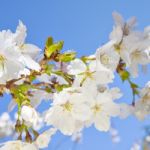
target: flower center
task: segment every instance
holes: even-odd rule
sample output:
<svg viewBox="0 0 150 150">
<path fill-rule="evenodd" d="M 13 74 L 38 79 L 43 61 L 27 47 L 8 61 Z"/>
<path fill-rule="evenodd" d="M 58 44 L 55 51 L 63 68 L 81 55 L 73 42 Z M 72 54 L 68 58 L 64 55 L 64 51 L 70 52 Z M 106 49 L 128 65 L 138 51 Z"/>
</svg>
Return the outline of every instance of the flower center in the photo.
<svg viewBox="0 0 150 150">
<path fill-rule="evenodd" d="M 85 76 L 90 78 L 94 77 L 92 76 L 93 72 L 90 72 L 88 69 L 85 73 Z"/>
<path fill-rule="evenodd" d="M 6 60 L 4 56 L 2 55 L 0 55 L 0 62 L 4 62 Z"/>
<path fill-rule="evenodd" d="M 142 54 L 138 51 L 133 52 L 131 55 L 133 60 L 134 59 L 140 59 L 141 55 Z"/>
<path fill-rule="evenodd" d="M 97 104 L 95 104 L 93 108 L 92 106 L 92 109 L 94 113 L 95 114 L 101 111 L 101 106 Z"/>
<path fill-rule="evenodd" d="M 120 53 L 121 47 L 121 45 L 119 44 L 114 44 L 114 47 L 116 51 Z"/>
<path fill-rule="evenodd" d="M 98 86 L 98 91 L 101 93 L 105 92 L 107 88 L 103 86 L 99 87 Z"/>
<path fill-rule="evenodd" d="M 100 56 L 100 61 L 101 59 L 102 64 L 106 65 L 109 64 L 109 56 L 105 54 L 104 54 Z"/>
<path fill-rule="evenodd" d="M 69 113 L 72 109 L 72 104 L 68 102 L 67 102 L 64 104 L 63 105 L 64 110 L 69 111 Z"/>
</svg>

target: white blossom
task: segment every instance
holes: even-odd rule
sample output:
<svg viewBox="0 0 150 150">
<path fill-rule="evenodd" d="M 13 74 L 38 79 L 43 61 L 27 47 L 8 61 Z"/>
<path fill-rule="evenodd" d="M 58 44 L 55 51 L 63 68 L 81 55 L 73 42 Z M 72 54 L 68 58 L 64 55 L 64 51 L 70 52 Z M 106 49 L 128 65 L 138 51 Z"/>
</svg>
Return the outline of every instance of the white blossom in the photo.
<svg viewBox="0 0 150 150">
<path fill-rule="evenodd" d="M 12 134 L 14 130 L 14 123 L 11 119 L 8 113 L 6 112 L 4 112 L 0 117 L 0 137 L 2 138 L 3 137 L 12 135 Z"/>
<path fill-rule="evenodd" d="M 26 143 L 22 142 L 18 140 L 19 141 L 11 141 L 1 144 L 0 149 L 1 150 L 39 150 L 34 144 Z"/>
<path fill-rule="evenodd" d="M 0 83 L 4 83 L 9 80 L 11 80 L 17 78 L 22 74 L 25 73 L 22 71 L 26 68 L 38 71 L 40 70 L 40 67 L 38 63 L 34 60 L 37 56 L 39 53 L 40 49 L 34 45 L 30 44 L 25 44 L 26 30 L 26 28 L 21 21 L 20 21 L 15 33 L 13 33 L 9 30 L 4 30 L 0 32 Z"/>
<path fill-rule="evenodd" d="M 19 136 L 18 140 L 22 137 L 23 141 L 12 141 L 0 144 L 0 150 L 38 150 L 48 147 L 53 135 L 58 131 L 71 137 L 74 142 L 80 142 L 82 138 L 82 132 L 84 128 L 94 125 L 97 130 L 102 131 L 109 131 L 113 142 L 120 142 L 120 137 L 117 130 L 111 127 L 111 121 L 112 117 L 116 117 L 125 118 L 132 114 L 141 120 L 145 119 L 150 113 L 150 81 L 141 89 L 132 82 L 132 77 L 137 77 L 139 72 L 139 65 L 146 66 L 150 63 L 150 26 L 145 28 L 144 31 L 139 31 L 134 28 L 136 24 L 136 20 L 134 17 L 125 22 L 122 16 L 118 13 L 114 11 L 113 16 L 115 23 L 109 37 L 109 41 L 97 49 L 95 53 L 89 56 L 78 58 L 70 58 L 75 55 L 68 55 L 68 62 L 63 62 L 60 57 L 65 55 L 59 51 L 61 46 L 61 43 L 55 43 L 49 48 L 49 44 L 52 44 L 50 37 L 46 44 L 44 54 L 40 54 L 41 51 L 39 47 L 33 44 L 26 43 L 27 29 L 25 25 L 20 21 L 15 32 L 8 30 L 0 31 L 0 95 L 6 93 L 11 95 L 11 102 L 8 107 L 9 111 L 17 105 L 19 109 L 16 118 L 16 126 L 14 127 L 15 123 L 11 119 L 8 113 L 3 113 L 0 117 L 0 137 L 2 137 L 13 135 L 15 128 Z M 119 74 L 122 80 L 128 81 L 129 83 L 134 97 L 139 96 L 137 100 L 133 101 L 131 105 L 114 101 L 123 95 L 118 87 L 113 88 L 109 84 L 113 82 L 115 73 Z M 50 101 L 50 108 L 41 114 L 38 113 L 38 109 L 43 100 Z M 40 134 L 36 134 L 36 131 L 41 129 L 44 125 L 45 122 L 51 128 Z M 129 150 L 141 150 L 141 143 L 136 142 Z M 147 147 L 150 141 L 150 136 L 147 134 L 143 140 L 143 145 Z M 22 94 L 29 99 L 28 103 L 20 99 Z M 23 142 L 25 139 L 27 142 L 31 135 L 32 143 Z M 51 54 L 50 59 L 46 54 L 49 49 Z M 29 88 L 24 90 L 24 85 L 30 85 Z M 30 81 L 30 77 L 34 77 L 34 81 Z M 14 90 L 18 87 L 17 91 Z M 130 73 L 128 75 L 128 69 Z M 17 81 L 13 79 L 18 79 Z"/>
<path fill-rule="evenodd" d="M 128 36 L 132 31 L 136 24 L 136 18 L 134 17 L 130 18 L 127 22 L 125 22 L 122 16 L 117 12 L 113 12 L 113 18 L 115 23 L 115 27 L 114 25 L 113 30 L 110 35 L 110 39 L 112 39 L 116 41 L 114 42 L 120 43 L 123 37 L 124 36 Z"/>
<path fill-rule="evenodd" d="M 20 21 L 19 20 L 19 24 L 16 30 L 16 33 L 14 33 L 14 41 L 18 47 L 22 54 L 22 58 L 21 56 L 20 61 L 22 62 L 30 69 L 38 71 L 40 70 L 40 67 L 38 63 L 36 62 L 35 62 L 34 58 L 35 60 L 40 51 L 40 49 L 36 46 L 32 44 L 26 44 L 25 42 L 26 34 L 27 36 L 26 30 L 27 30 L 25 25 Z"/>
<path fill-rule="evenodd" d="M 136 142 L 135 142 L 130 149 L 131 150 L 141 150 L 141 146 L 140 143 Z"/>
<path fill-rule="evenodd" d="M 115 12 L 114 11 L 113 16 L 115 21 L 115 25 L 110 35 L 110 42 L 107 43 L 105 47 L 108 45 L 111 50 L 117 51 L 123 61 L 126 63 L 127 67 L 129 67 L 131 73 L 135 78 L 138 74 L 138 66 L 139 64 L 144 65 L 148 64 L 150 62 L 149 53 L 149 37 L 146 35 L 148 34 L 146 30 L 146 28 L 144 32 L 141 32 L 133 30 L 134 25 L 135 27 L 136 20 L 135 18 L 131 18 L 128 22 L 125 23 L 121 15 Z M 108 43 L 112 43 L 112 45 L 110 44 Z"/>
<path fill-rule="evenodd" d="M 54 97 L 52 105 L 48 111 L 47 112 L 45 117 L 45 121 L 46 121 L 48 125 L 52 125 L 60 130 L 63 134 L 68 135 L 70 135 L 76 132 L 82 128 L 82 122 L 90 118 L 91 113 L 89 107 L 86 105 L 84 96 L 77 90 L 79 89 L 70 88 L 66 88 L 68 89 L 64 89 L 62 92 L 54 94 Z"/>
<path fill-rule="evenodd" d="M 107 43 L 101 47 L 97 49 L 96 54 L 97 61 L 101 61 L 99 62 L 107 68 L 113 70 L 111 71 L 115 71 L 119 63 L 120 57 L 117 51 L 114 50 L 114 46 L 115 42 L 111 41 Z"/>
<path fill-rule="evenodd" d="M 95 86 L 95 89 L 93 84 L 92 86 L 91 84 L 91 88 L 86 88 L 90 85 L 86 85 L 83 90 L 84 91 L 86 92 L 87 97 L 88 101 L 86 102 L 90 105 L 91 113 L 92 111 L 92 116 L 88 122 L 87 120 L 87 124 L 89 125 L 94 124 L 96 128 L 97 129 L 101 131 L 108 131 L 110 127 L 110 121 L 111 117 L 114 117 L 119 115 L 120 113 L 120 109 L 119 104 L 115 103 L 114 102 L 114 98 L 117 97 L 119 98 L 118 94 L 118 91 L 116 91 L 116 95 L 115 97 L 115 92 L 111 92 L 107 87 L 103 86 Z M 98 90 L 95 90 L 96 89 Z M 92 92 L 93 91 L 95 92 Z M 120 90 L 119 92 L 120 93 Z M 120 94 L 119 95 L 121 96 Z"/>
<path fill-rule="evenodd" d="M 83 136 L 82 132 L 77 132 L 73 134 L 71 138 L 72 140 L 73 141 L 77 143 L 80 143 L 82 140 Z"/>
<path fill-rule="evenodd" d="M 9 31 L 4 31 L 0 32 L 0 83 L 4 83 L 9 80 L 17 78 L 18 76 L 19 71 L 23 69 L 25 67 L 22 63 L 18 61 L 21 56 L 22 56 L 20 52 L 15 45 L 16 44 L 12 42 L 11 32 Z"/>
<path fill-rule="evenodd" d="M 67 67 L 68 71 L 69 74 L 76 75 L 80 74 L 84 72 L 86 72 L 87 68 L 87 67 L 83 61 L 79 59 L 74 59 L 76 60 L 71 61 L 70 65 Z"/>
<path fill-rule="evenodd" d="M 140 94 L 140 99 L 137 101 L 136 102 L 134 107 L 134 111 L 133 113 L 137 118 L 141 120 L 145 119 L 146 116 L 150 114 L 150 100 L 149 102 L 150 96 L 150 83 L 149 81 L 141 91 Z"/>
<path fill-rule="evenodd" d="M 38 113 L 36 111 L 33 107 L 28 106 L 24 105 L 23 107 L 22 105 L 21 112 L 21 116 L 24 121 L 25 121 L 28 126 L 35 126 L 37 123 L 39 119 Z"/>
<path fill-rule="evenodd" d="M 116 130 L 116 129 L 111 127 L 109 131 L 109 132 L 111 136 L 113 144 L 114 143 L 119 143 L 121 139 L 119 135 L 118 130 Z"/>
<path fill-rule="evenodd" d="M 149 135 L 145 137 L 145 139 L 149 144 L 150 142 L 150 136 Z"/>
<path fill-rule="evenodd" d="M 38 136 L 38 137 L 34 143 L 38 148 L 44 148 L 48 147 L 49 142 L 51 141 L 51 137 L 56 133 L 57 129 L 53 128 L 51 128 L 47 130 Z"/>
<path fill-rule="evenodd" d="M 96 82 L 98 83 L 96 84 L 104 84 L 112 82 L 114 77 L 113 72 L 109 69 L 108 69 L 102 65 L 101 64 L 99 61 L 93 61 L 89 62 L 88 67 L 82 60 L 78 59 L 76 59 L 72 61 L 68 67 L 68 73 L 72 75 L 76 75 L 75 76 L 74 86 L 75 84 L 76 86 L 82 84 L 88 80 L 92 80 Z"/>
</svg>

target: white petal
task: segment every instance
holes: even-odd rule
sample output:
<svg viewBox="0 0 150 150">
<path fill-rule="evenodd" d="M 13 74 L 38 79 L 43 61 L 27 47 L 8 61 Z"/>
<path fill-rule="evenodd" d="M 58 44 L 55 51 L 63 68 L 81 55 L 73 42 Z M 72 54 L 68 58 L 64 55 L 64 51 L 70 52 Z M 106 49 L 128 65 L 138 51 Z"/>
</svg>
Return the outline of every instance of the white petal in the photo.
<svg viewBox="0 0 150 150">
<path fill-rule="evenodd" d="M 86 69 L 86 66 L 83 61 L 79 59 L 74 59 L 76 60 L 73 60 L 67 68 L 69 74 L 76 75 L 77 75 L 86 71 L 87 67 Z"/>
<path fill-rule="evenodd" d="M 106 111 L 104 112 L 110 116 L 116 117 L 117 116 L 120 114 L 120 106 L 118 104 L 112 103 L 109 103 L 105 104 L 102 106 L 106 108 L 102 108 L 105 109 L 102 111 Z M 104 106 L 104 105 L 105 105 L 106 106 Z"/>
<path fill-rule="evenodd" d="M 53 128 L 51 128 L 47 130 L 38 136 L 38 137 L 34 143 L 35 145 L 36 143 L 37 147 L 41 149 L 44 148 L 48 147 L 48 145 L 51 140 L 52 135 L 54 135 L 56 133 L 57 129 Z"/>
<path fill-rule="evenodd" d="M 36 62 L 29 56 L 27 55 L 22 56 L 19 60 L 21 60 L 19 61 L 23 63 L 30 69 L 38 71 L 40 70 L 40 65 Z"/>
<path fill-rule="evenodd" d="M 41 51 L 40 48 L 39 49 L 36 45 L 30 44 L 24 44 L 22 48 L 21 46 L 21 49 L 22 53 L 28 55 L 32 58 L 35 59 L 40 52 Z"/>
<path fill-rule="evenodd" d="M 127 24 L 130 29 L 134 27 L 135 26 L 137 21 L 136 17 L 134 17 L 130 18 L 127 22 Z"/>
<path fill-rule="evenodd" d="M 115 42 L 116 44 L 120 44 L 118 43 L 122 40 L 123 36 L 123 32 L 121 27 L 119 26 L 116 27 L 115 26 L 112 32 L 111 32 L 109 36 L 110 40 L 116 41 Z"/>
<path fill-rule="evenodd" d="M 27 30 L 25 25 L 20 21 L 19 20 L 19 24 L 16 30 L 15 37 L 15 42 L 16 42 L 18 46 L 20 46 L 24 43 L 26 36 L 26 30 Z"/>
<path fill-rule="evenodd" d="M 119 26 L 123 27 L 124 25 L 124 20 L 122 16 L 120 16 L 122 15 L 117 12 L 113 12 L 112 15 L 116 25 Z"/>
<path fill-rule="evenodd" d="M 79 104 L 75 106 L 72 111 L 72 115 L 78 120 L 84 121 L 89 119 L 90 118 L 92 114 L 91 115 L 90 107 L 84 104 Z"/>
<path fill-rule="evenodd" d="M 110 127 L 110 120 L 109 116 L 108 116 L 104 114 L 100 115 L 102 114 L 97 114 L 95 118 L 95 125 L 96 129 L 98 129 L 100 131 L 108 131 Z"/>
</svg>

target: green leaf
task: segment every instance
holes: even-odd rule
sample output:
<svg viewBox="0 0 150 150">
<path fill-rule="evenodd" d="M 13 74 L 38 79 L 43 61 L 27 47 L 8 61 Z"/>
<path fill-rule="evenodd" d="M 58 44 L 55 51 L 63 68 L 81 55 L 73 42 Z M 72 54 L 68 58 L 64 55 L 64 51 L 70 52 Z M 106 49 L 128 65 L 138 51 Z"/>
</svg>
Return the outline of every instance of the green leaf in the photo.
<svg viewBox="0 0 150 150">
<path fill-rule="evenodd" d="M 17 88 L 15 88 L 11 89 L 11 93 L 12 93 L 15 100 L 18 105 L 20 106 L 24 104 L 28 104 L 29 105 L 30 104 L 30 100 L 28 98 L 27 93 L 28 91 L 32 86 L 28 84 L 21 84 L 23 85 L 18 85 Z"/>
<path fill-rule="evenodd" d="M 24 105 L 29 105 L 30 107 L 30 101 L 27 97 L 25 100 L 24 98 L 24 102 L 23 100 L 21 105 L 23 106 Z"/>
<path fill-rule="evenodd" d="M 62 41 L 56 42 L 58 43 L 54 43 L 53 44 L 52 39 L 50 39 L 46 42 L 47 46 L 46 44 L 45 54 L 47 58 L 50 58 L 53 53 L 57 51 L 60 51 L 63 47 L 64 42 Z"/>
<path fill-rule="evenodd" d="M 138 88 L 138 85 L 132 82 L 130 82 L 131 87 L 134 89 Z"/>
<path fill-rule="evenodd" d="M 53 67 L 53 65 L 51 64 L 47 64 L 45 67 L 45 73 L 49 75 L 51 74 Z"/>
<path fill-rule="evenodd" d="M 85 64 L 88 60 L 89 61 L 95 60 L 95 58 L 91 58 L 86 56 L 82 56 L 81 59 Z"/>
<path fill-rule="evenodd" d="M 53 43 L 53 38 L 52 37 L 48 37 L 48 38 L 46 42 L 46 48 L 50 47 Z"/>
<path fill-rule="evenodd" d="M 27 84 L 23 84 L 21 85 L 20 85 L 16 88 L 19 90 L 23 93 L 27 92 L 31 87 L 31 85 Z"/>
<path fill-rule="evenodd" d="M 52 89 L 47 87 L 46 86 L 45 91 L 48 93 L 52 93 Z"/>
<path fill-rule="evenodd" d="M 128 80 L 130 76 L 130 73 L 127 71 L 120 71 L 119 73 L 122 80 L 123 81 Z"/>
<path fill-rule="evenodd" d="M 59 92 L 63 90 L 64 88 L 68 88 L 70 86 L 68 85 L 67 85 L 63 84 L 65 85 L 60 85 L 56 84 L 55 87 L 55 89 Z"/>
<path fill-rule="evenodd" d="M 36 76 L 34 75 L 30 75 L 29 78 L 30 83 L 31 82 L 35 80 L 36 78 Z"/>
<path fill-rule="evenodd" d="M 139 91 L 136 89 L 134 89 L 133 92 L 134 95 L 139 95 Z"/>
<path fill-rule="evenodd" d="M 76 52 L 66 52 L 62 54 L 60 54 L 58 59 L 60 60 L 58 61 L 65 62 L 69 62 L 73 60 L 73 58 L 74 60 L 76 56 Z"/>
</svg>

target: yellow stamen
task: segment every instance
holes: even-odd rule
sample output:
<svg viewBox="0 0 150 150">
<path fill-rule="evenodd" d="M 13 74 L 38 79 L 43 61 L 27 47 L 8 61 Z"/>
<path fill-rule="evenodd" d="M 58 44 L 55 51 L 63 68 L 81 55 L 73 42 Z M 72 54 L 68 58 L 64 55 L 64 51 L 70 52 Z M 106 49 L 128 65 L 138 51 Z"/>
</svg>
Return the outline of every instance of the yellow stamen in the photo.
<svg viewBox="0 0 150 150">
<path fill-rule="evenodd" d="M 93 107 L 92 108 L 92 109 L 94 113 L 95 115 L 96 113 L 101 111 L 101 106 L 97 104 Z"/>
<path fill-rule="evenodd" d="M 68 102 L 67 102 L 64 104 L 63 105 L 64 110 L 69 111 L 69 113 L 72 109 L 72 104 Z"/>
<path fill-rule="evenodd" d="M 100 56 L 100 61 L 101 59 L 102 64 L 106 65 L 109 64 L 109 56 L 105 54 L 104 54 Z"/>
</svg>

